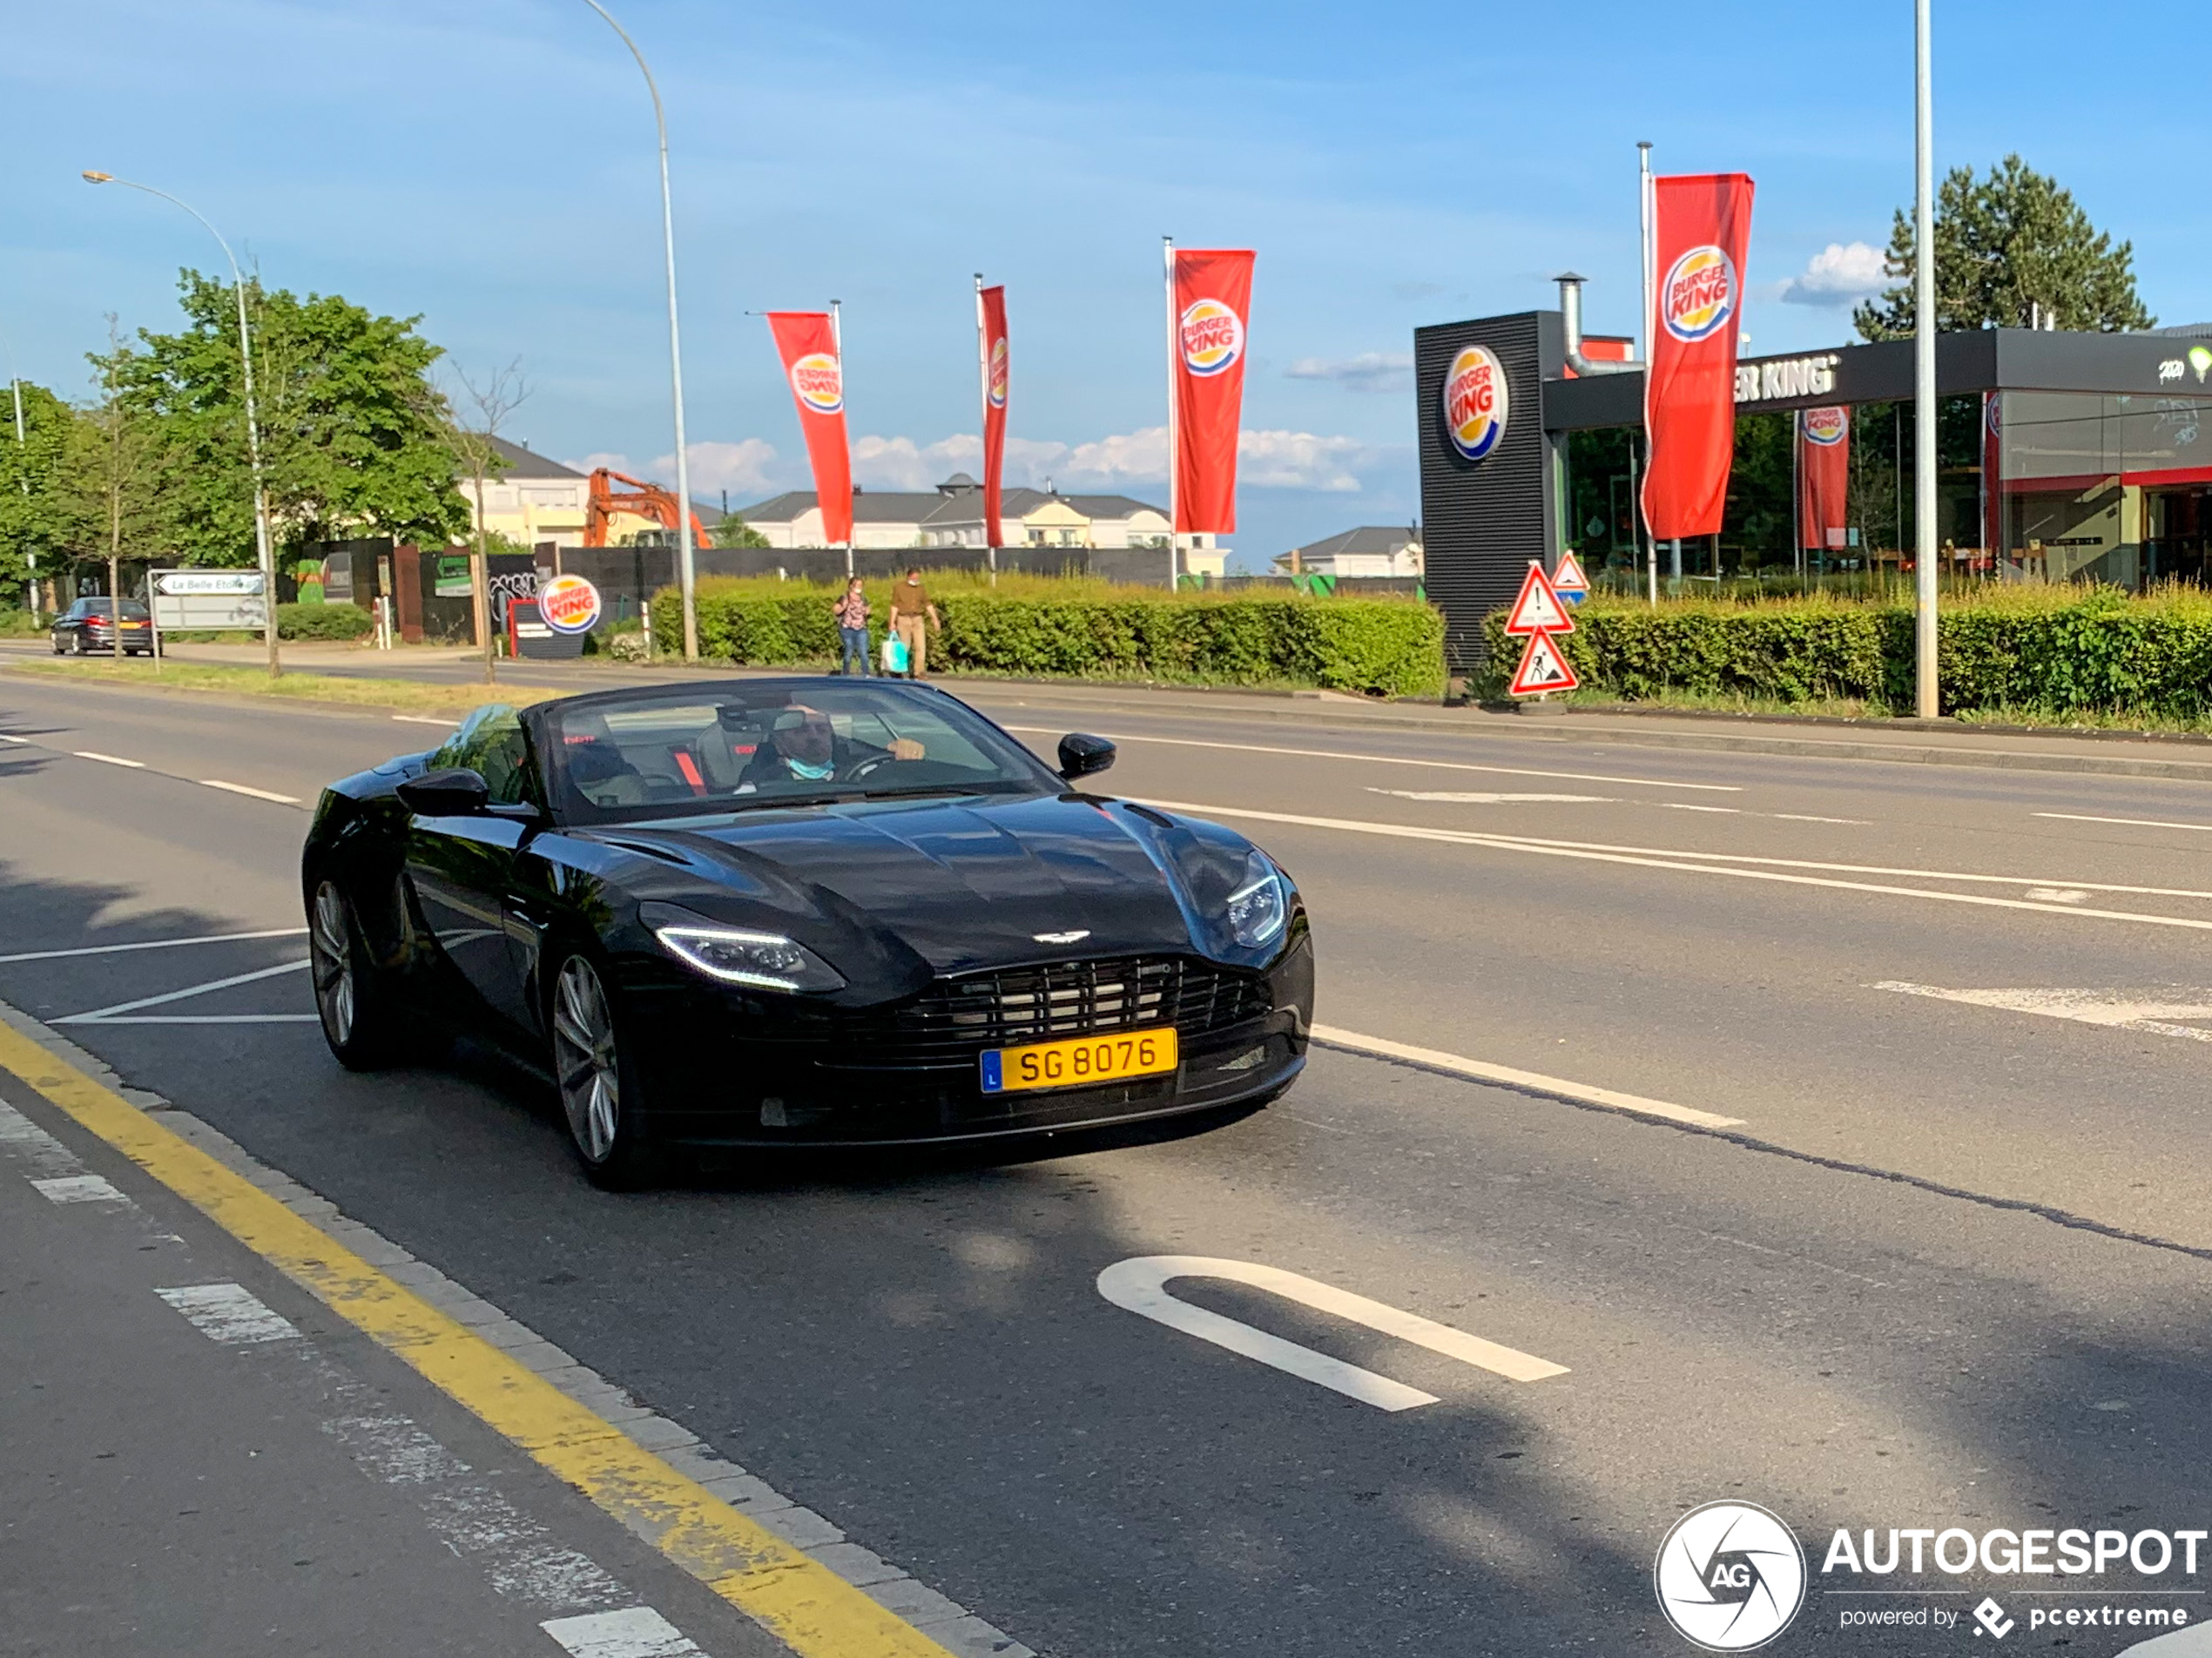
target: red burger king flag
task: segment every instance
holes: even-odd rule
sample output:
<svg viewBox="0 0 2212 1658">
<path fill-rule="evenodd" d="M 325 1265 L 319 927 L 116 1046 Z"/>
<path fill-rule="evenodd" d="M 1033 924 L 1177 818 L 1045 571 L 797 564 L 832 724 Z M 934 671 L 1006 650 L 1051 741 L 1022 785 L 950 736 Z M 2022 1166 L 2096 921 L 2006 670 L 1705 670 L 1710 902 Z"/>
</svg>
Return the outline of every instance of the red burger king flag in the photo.
<svg viewBox="0 0 2212 1658">
<path fill-rule="evenodd" d="M 793 395 L 812 464 L 823 522 L 826 545 L 850 544 L 853 533 L 852 486 L 844 406 L 841 360 L 830 316 L 826 313 L 772 312 L 765 313 Z"/>
<path fill-rule="evenodd" d="M 1665 176 L 1654 179 L 1654 310 L 1646 331 L 1650 343 L 1645 390 L 1645 419 L 1649 457 L 1642 490 L 1646 520 L 1655 541 L 1716 534 L 1721 529 L 1733 449 L 1735 373 L 1743 309 L 1743 276 L 1754 187 L 1747 174 Z"/>
<path fill-rule="evenodd" d="M 1250 296 L 1255 253 L 1250 250 L 1176 250 L 1170 253 L 1170 306 L 1174 530 L 1186 534 L 1228 534 L 1236 529 L 1235 487 Z"/>
<path fill-rule="evenodd" d="M 1826 552 L 1844 548 L 1848 541 L 1847 495 L 1851 431 L 1849 409 L 1837 405 L 1804 409 L 1797 415 L 1798 547 Z"/>
<path fill-rule="evenodd" d="M 983 406 L 982 414 L 986 545 L 994 549 L 1002 545 L 1001 494 L 1009 378 L 1008 347 L 1003 286 L 978 287 L 979 342 Z"/>
</svg>

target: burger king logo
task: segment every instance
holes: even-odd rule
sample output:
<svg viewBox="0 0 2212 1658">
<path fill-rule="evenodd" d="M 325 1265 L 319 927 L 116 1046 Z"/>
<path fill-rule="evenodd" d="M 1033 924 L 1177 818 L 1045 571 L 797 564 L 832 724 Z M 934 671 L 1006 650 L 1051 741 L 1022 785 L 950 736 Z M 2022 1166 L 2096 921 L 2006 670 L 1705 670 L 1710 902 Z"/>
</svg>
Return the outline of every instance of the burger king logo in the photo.
<svg viewBox="0 0 2212 1658">
<path fill-rule="evenodd" d="M 839 414 L 842 408 L 842 387 L 841 367 L 837 358 L 826 353 L 816 352 L 802 355 L 792 366 L 790 375 L 795 395 L 806 410 L 826 415 Z"/>
<path fill-rule="evenodd" d="M 993 408 L 1005 408 L 1008 384 L 1008 349 L 1007 339 L 1001 335 L 992 342 L 989 355 L 988 377 L 988 400 Z"/>
<path fill-rule="evenodd" d="M 1184 366 L 1193 376 L 1210 377 L 1224 372 L 1241 358 L 1244 343 L 1244 325 L 1235 311 L 1216 300 L 1199 299 L 1184 310 L 1179 322 L 1179 339 Z"/>
<path fill-rule="evenodd" d="M 1802 426 L 1807 442 L 1824 447 L 1832 446 L 1844 440 L 1848 426 L 1847 410 L 1839 407 L 1824 407 L 1806 409 L 1802 415 Z"/>
<path fill-rule="evenodd" d="M 1730 321 L 1737 307 L 1737 280 L 1734 266 L 1721 248 L 1710 244 L 1691 248 L 1681 255 L 1671 266 L 1661 288 L 1661 321 L 1670 334 L 1686 343 L 1702 340 L 1722 330 Z"/>
<path fill-rule="evenodd" d="M 1507 427 L 1508 392 L 1505 370 L 1493 354 L 1484 347 L 1473 345 L 1461 348 L 1453 359 L 1444 381 L 1442 398 L 1445 432 L 1456 453 L 1467 462 L 1480 462 L 1494 450 Z"/>
<path fill-rule="evenodd" d="M 547 626 L 562 634 L 586 633 L 597 625 L 603 613 L 602 596 L 592 583 L 580 576 L 564 574 L 552 578 L 540 586 L 537 596 L 540 617 Z"/>
</svg>

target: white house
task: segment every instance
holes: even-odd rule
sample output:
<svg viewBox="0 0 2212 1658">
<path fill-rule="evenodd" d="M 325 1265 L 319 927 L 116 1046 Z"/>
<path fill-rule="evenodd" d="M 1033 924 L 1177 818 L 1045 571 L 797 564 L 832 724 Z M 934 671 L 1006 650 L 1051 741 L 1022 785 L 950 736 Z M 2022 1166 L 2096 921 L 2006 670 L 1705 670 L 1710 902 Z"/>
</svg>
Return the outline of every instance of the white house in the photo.
<svg viewBox="0 0 2212 1658">
<path fill-rule="evenodd" d="M 1168 548 L 1170 526 L 1165 509 L 1121 495 L 1064 495 L 1057 491 L 1012 487 L 1001 492 L 1001 521 L 1008 545 L 1090 549 Z M 855 490 L 853 497 L 854 546 L 863 549 L 981 548 L 985 544 L 982 488 L 965 473 L 955 473 L 931 492 Z M 827 546 L 816 493 L 793 490 L 735 512 L 774 548 L 802 548 Z M 1222 574 L 1228 552 L 1211 534 L 1183 536 L 1183 570 L 1193 575 Z"/>
<path fill-rule="evenodd" d="M 1406 526 L 1361 526 L 1301 547 L 1272 560 L 1274 572 L 1357 577 L 1422 577 L 1424 553 L 1418 529 Z"/>
</svg>

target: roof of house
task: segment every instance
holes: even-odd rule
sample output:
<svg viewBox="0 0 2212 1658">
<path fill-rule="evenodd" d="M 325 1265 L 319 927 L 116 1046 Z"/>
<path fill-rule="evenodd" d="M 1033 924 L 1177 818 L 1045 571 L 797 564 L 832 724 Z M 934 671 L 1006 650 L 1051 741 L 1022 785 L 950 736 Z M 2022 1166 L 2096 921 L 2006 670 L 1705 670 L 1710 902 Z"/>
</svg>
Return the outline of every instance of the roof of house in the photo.
<svg viewBox="0 0 2212 1658">
<path fill-rule="evenodd" d="M 909 522 L 942 525 L 981 522 L 983 489 L 963 474 L 955 474 L 932 492 L 854 490 L 853 502 L 855 522 Z M 1121 495 L 1064 495 L 1023 487 L 1004 489 L 1001 500 L 1002 516 L 1019 519 L 1055 498 L 1088 518 L 1125 519 L 1144 511 L 1165 516 L 1163 509 Z M 734 511 L 749 523 L 791 522 L 818 505 L 816 493 L 810 491 L 790 491 Z"/>
<path fill-rule="evenodd" d="M 1411 545 L 1419 545 L 1420 539 L 1418 529 L 1406 526 L 1360 526 L 1296 549 L 1303 561 L 1352 554 L 1388 555 Z"/>
<path fill-rule="evenodd" d="M 502 479 L 531 477 L 575 479 L 585 475 L 530 450 L 525 447 L 495 435 L 489 439 L 490 447 L 504 464 L 500 475 Z"/>
</svg>

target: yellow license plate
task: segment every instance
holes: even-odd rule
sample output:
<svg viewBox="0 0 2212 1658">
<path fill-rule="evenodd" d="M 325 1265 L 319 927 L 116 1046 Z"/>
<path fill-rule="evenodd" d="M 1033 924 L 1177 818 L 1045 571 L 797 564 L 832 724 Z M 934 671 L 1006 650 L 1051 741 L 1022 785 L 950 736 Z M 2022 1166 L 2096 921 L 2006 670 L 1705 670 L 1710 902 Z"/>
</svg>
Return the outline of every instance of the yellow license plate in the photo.
<svg viewBox="0 0 2212 1658">
<path fill-rule="evenodd" d="M 1128 1077 L 1175 1071 L 1179 1063 L 1177 1033 L 1172 1026 L 1078 1038 L 983 1052 L 981 1057 L 981 1087 L 985 1093 L 1085 1086 Z"/>
</svg>

